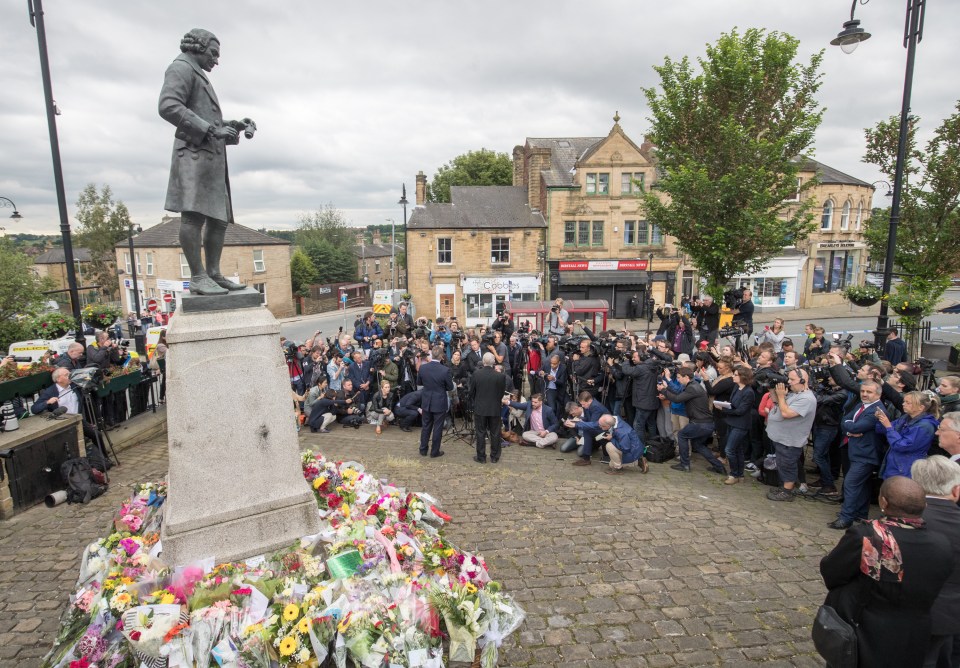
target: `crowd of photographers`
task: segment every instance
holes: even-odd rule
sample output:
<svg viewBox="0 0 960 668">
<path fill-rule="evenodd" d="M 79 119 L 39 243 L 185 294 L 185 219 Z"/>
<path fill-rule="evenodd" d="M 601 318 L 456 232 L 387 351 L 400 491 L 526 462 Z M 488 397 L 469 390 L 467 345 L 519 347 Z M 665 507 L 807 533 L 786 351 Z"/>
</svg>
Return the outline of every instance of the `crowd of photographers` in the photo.
<svg viewBox="0 0 960 668">
<path fill-rule="evenodd" d="M 853 348 L 852 337 L 826 339 L 824 329 L 811 323 L 802 342 L 785 335 L 782 319 L 754 331 L 752 295 L 745 290 L 726 293 L 725 301 L 735 314 L 732 326 L 720 328 L 720 306 L 709 297 L 685 299 L 675 308 L 668 304 L 656 309 L 660 327 L 644 334 L 621 331 L 594 332 L 569 314 L 558 298 L 540 333 L 502 313 L 490 327 L 464 328 L 455 319 L 413 320 L 403 304 L 383 322 L 369 312 L 357 321 L 354 330 L 323 341 L 319 332 L 302 346 L 283 342 L 292 384 L 311 430 L 327 432 L 335 422 L 347 427 L 396 425 L 409 431 L 420 419 L 417 372 L 423 362 L 438 360 L 450 369 L 454 389 L 448 394 L 452 418 L 472 418 L 469 383 L 489 352 L 496 370 L 507 378 L 502 418 L 503 440 L 579 453 L 575 465 L 590 466 L 596 454 L 616 474 L 635 461 L 645 473 L 648 457 L 660 461 L 679 456 L 672 469 L 692 471 L 694 452 L 730 486 L 751 475 L 771 484 L 768 499 L 789 502 L 802 493 L 843 504 L 833 527 L 842 528 L 865 516 L 872 486 L 882 478 L 909 473 L 912 462 L 936 450 L 940 417 L 960 409 L 960 377 L 942 377 L 933 391 L 917 391 L 922 379 L 931 387 L 929 364 L 907 361 L 903 341 L 891 330 L 880 356 L 868 340 Z"/>
</svg>

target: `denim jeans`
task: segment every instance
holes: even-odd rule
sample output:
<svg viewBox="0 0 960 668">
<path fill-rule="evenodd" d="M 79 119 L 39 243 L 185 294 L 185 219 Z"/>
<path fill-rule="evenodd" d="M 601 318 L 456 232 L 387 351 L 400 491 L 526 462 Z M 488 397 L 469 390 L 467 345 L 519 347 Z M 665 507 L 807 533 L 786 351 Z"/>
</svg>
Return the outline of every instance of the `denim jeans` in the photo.
<svg viewBox="0 0 960 668">
<path fill-rule="evenodd" d="M 858 519 L 864 519 L 868 517 L 870 493 L 870 483 L 873 474 L 877 467 L 873 464 L 856 461 L 851 461 L 850 466 L 843 480 L 843 500 L 839 516 L 840 521 L 851 522 Z"/>
<path fill-rule="evenodd" d="M 813 432 L 814 438 L 814 460 L 819 469 L 820 475 L 820 480 L 823 487 L 835 487 L 835 481 L 832 474 L 830 458 L 830 448 L 837 434 L 839 426 L 820 426 L 815 428 Z"/>
<path fill-rule="evenodd" d="M 633 426 L 634 430 L 640 438 L 645 443 L 647 434 L 657 435 L 656 419 L 657 409 L 651 410 L 636 408 Z"/>
<path fill-rule="evenodd" d="M 719 470 L 725 469 L 722 464 L 715 456 L 706 444 L 712 436 L 714 429 L 713 423 L 697 423 L 691 422 L 679 432 L 678 436 L 680 460 L 681 465 L 690 467 L 690 449 L 700 453 L 714 469 Z"/>
<path fill-rule="evenodd" d="M 729 471 L 730 475 L 737 478 L 741 478 L 744 476 L 745 454 L 746 441 L 749 435 L 748 430 L 739 428 L 730 427 L 727 431 L 727 437 L 725 447 L 725 451 L 729 466 Z"/>
</svg>

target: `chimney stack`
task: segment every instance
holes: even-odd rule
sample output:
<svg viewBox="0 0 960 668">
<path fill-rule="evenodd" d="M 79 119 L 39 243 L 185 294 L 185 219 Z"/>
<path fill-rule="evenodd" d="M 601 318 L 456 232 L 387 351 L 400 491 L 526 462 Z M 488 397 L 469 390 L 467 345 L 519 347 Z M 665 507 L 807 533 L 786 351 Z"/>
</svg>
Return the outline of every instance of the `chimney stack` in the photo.
<svg viewBox="0 0 960 668">
<path fill-rule="evenodd" d="M 374 229 L 372 233 L 372 243 L 376 245 L 381 244 L 381 237 L 379 229 Z"/>
<path fill-rule="evenodd" d="M 525 161 L 524 150 L 523 146 L 517 145 L 513 150 L 513 186 L 526 186 Z"/>
<path fill-rule="evenodd" d="M 424 206 L 426 202 L 426 192 L 427 180 L 425 175 L 421 169 L 416 176 L 416 206 Z"/>
</svg>

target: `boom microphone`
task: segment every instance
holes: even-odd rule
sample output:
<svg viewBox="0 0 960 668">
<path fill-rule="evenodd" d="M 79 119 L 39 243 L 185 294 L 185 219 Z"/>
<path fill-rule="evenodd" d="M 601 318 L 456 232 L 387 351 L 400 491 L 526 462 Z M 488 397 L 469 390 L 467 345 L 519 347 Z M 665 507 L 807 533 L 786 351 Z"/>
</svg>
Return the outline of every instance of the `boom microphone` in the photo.
<svg viewBox="0 0 960 668">
<path fill-rule="evenodd" d="M 47 415 L 47 419 L 52 420 L 58 418 L 67 412 L 67 406 L 59 406 Z"/>
</svg>

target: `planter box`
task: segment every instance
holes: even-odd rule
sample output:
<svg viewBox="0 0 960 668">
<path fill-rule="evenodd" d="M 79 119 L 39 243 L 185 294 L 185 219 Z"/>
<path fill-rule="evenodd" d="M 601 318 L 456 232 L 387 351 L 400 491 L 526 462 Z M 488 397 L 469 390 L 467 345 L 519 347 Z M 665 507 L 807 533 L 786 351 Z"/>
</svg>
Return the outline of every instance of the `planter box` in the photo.
<svg viewBox="0 0 960 668">
<path fill-rule="evenodd" d="M 7 401 L 17 396 L 26 397 L 31 397 L 39 391 L 53 383 L 50 372 L 43 372 L 6 381 L 0 382 L 0 402 Z"/>
<path fill-rule="evenodd" d="M 111 378 L 97 391 L 98 396 L 104 397 L 110 394 L 121 392 L 132 386 L 139 384 L 143 378 L 142 372 L 138 370 L 134 372 Z"/>
</svg>

